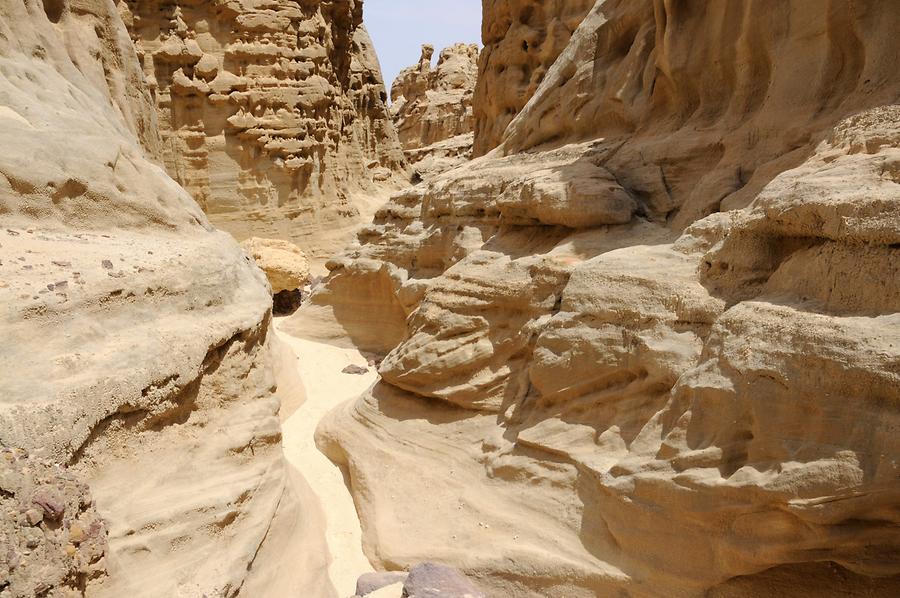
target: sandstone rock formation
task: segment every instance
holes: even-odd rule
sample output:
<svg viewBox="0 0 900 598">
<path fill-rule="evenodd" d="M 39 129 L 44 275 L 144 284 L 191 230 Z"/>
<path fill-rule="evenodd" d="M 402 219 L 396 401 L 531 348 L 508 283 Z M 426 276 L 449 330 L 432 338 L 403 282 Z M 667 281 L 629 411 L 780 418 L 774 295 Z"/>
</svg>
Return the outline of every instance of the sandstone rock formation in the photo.
<svg viewBox="0 0 900 598">
<path fill-rule="evenodd" d="M 442 50 L 435 70 L 430 67 L 434 49 L 431 45 L 424 45 L 418 65 L 403 70 L 394 82 L 391 91 L 392 104 L 391 111 L 402 144 L 409 162 L 414 165 L 418 178 L 427 178 L 461 163 L 470 157 L 474 130 L 473 97 L 478 69 L 478 45 L 456 44 Z"/>
<path fill-rule="evenodd" d="M 331 275 L 299 313 L 270 333 L 272 302 L 266 278 L 228 234 L 218 231 L 163 164 L 208 204 L 214 188 L 238 190 L 231 223 L 245 223 L 248 189 L 275 191 L 261 222 L 307 213 L 319 249 L 353 217 L 350 188 L 372 191 L 403 159 L 381 140 L 391 134 L 376 68 L 353 0 L 9 0 L 0 4 L 0 552 L 0 596 L 336 596 L 335 579 L 346 596 L 369 564 L 360 552 L 353 512 L 361 516 L 364 549 L 378 570 L 413 570 L 404 582 L 369 594 L 419 596 L 447 588 L 446 569 L 414 566 L 426 559 L 460 568 L 457 593 L 493 596 L 894 596 L 900 594 L 900 164 L 900 8 L 880 0 L 671 2 L 662 0 L 486 2 L 486 50 L 474 111 L 488 155 L 392 196 L 348 249 L 328 263 Z M 340 471 L 315 452 L 311 432 L 323 409 L 372 384 L 376 362 L 382 380 L 329 415 L 314 439 Z M 302 202 L 334 193 L 348 197 L 345 218 Z M 377 356 L 312 344 L 285 332 L 355 344 Z M 329 536 L 318 505 L 341 502 Z M 303 148 L 311 152 L 290 183 L 281 176 Z M 297 471 L 313 465 L 324 501 Z M 350 546 L 347 559 L 327 562 L 332 546 Z M 288 399 L 284 413 L 275 394 L 276 374 Z"/>
<path fill-rule="evenodd" d="M 319 445 L 348 469 L 365 533 L 365 548 L 376 566 L 404 567 L 428 558 L 456 564 L 496 596 L 754 596 L 789 587 L 788 596 L 893 595 L 900 591 L 900 435 L 900 269 L 900 124 L 897 32 L 900 10 L 883 2 L 782 3 L 764 2 L 671 3 L 648 0 L 598 0 L 537 86 L 529 102 L 497 137 L 498 151 L 393 197 L 347 251 L 330 263 L 331 277 L 290 325 L 298 333 L 316 317 L 320 334 L 345 335 L 359 345 L 389 353 L 379 368 L 383 380 L 360 400 L 333 413 L 319 431 Z M 509 32 L 493 46 L 520 44 L 519 28 L 486 14 L 485 30 Z M 565 22 L 573 3 L 541 3 L 542 19 Z"/>
<path fill-rule="evenodd" d="M 227 233 L 216 231 L 190 196 L 154 160 L 162 155 L 154 105 L 129 35 L 113 3 L 105 0 L 14 0 L 0 3 L 0 323 L 0 443 L 67 466 L 70 473 L 87 484 L 109 532 L 108 577 L 85 580 L 88 596 L 229 596 L 255 584 L 255 560 L 280 528 L 293 529 L 275 516 L 300 509 L 285 475 L 268 340 L 271 300 L 264 277 Z M 79 571 L 69 560 L 58 574 Z M 63 524 L 73 543 L 73 520 Z"/>
<path fill-rule="evenodd" d="M 259 267 L 264 271 L 272 289 L 273 294 L 300 289 L 307 284 L 309 277 L 309 264 L 303 252 L 295 245 L 289 242 L 275 239 L 263 239 L 254 237 L 241 243 L 241 247 L 251 256 Z"/>
<path fill-rule="evenodd" d="M 508 125 L 534 94 L 546 74 L 567 45 L 572 35 L 596 0 L 482 0 L 483 8 L 482 38 L 484 45 L 479 64 L 474 110 L 475 122 L 474 156 L 482 156 L 499 144 Z"/>
<path fill-rule="evenodd" d="M 200 204 L 213 222 L 242 240 L 251 236 L 291 240 L 301 246 L 311 258 L 321 260 L 339 249 L 367 209 L 359 194 L 374 195 L 403 166 L 404 160 L 386 106 L 386 95 L 373 45 L 362 25 L 362 1 L 356 0 L 295 1 L 291 0 L 117 0 L 137 49 L 159 119 L 166 169 Z"/>
</svg>

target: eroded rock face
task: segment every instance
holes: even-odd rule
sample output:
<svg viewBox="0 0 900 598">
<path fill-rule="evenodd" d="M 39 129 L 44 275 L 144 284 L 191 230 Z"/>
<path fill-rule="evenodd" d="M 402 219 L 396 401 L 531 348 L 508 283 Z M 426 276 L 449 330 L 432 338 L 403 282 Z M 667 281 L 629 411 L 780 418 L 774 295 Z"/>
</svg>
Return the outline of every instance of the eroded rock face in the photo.
<svg viewBox="0 0 900 598">
<path fill-rule="evenodd" d="M 424 179 L 454 167 L 470 158 L 474 127 L 473 98 L 477 75 L 479 50 L 477 45 L 457 44 L 442 50 L 435 69 L 430 68 L 434 50 L 430 45 L 424 46 L 418 65 L 403 70 L 394 82 L 391 90 L 392 102 L 391 110 L 399 136 L 409 162 L 415 166 L 414 175 Z"/>
<path fill-rule="evenodd" d="M 366 549 L 377 565 L 407 566 L 429 557 L 460 566 L 493 595 L 585 597 L 621 593 L 644 596 L 749 596 L 787 587 L 800 596 L 834 595 L 851 586 L 890 596 L 900 588 L 897 523 L 900 398 L 896 364 L 900 357 L 900 176 L 898 45 L 889 40 L 900 23 L 900 12 L 879 2 L 830 5 L 730 2 L 697 4 L 605 0 L 596 3 L 520 114 L 507 126 L 499 151 L 393 197 L 332 268 L 332 276 L 295 321 L 328 312 L 353 340 L 375 341 L 374 329 L 393 331 L 381 339 L 382 381 L 357 402 L 334 413 L 318 432 L 321 446 L 349 469 L 364 526 Z M 355 304 L 374 316 L 366 322 L 344 316 Z M 422 488 L 438 489 L 426 506 L 415 497 Z M 829 580 L 808 585 L 810 571 Z M 349 296 L 350 288 L 379 291 Z"/>
<path fill-rule="evenodd" d="M 573 33 L 594 4 L 596 0 L 482 0 L 483 8 L 482 38 L 484 47 L 479 63 L 479 71 L 474 103 L 475 125 L 474 156 L 482 156 L 500 144 L 507 126 L 532 97 L 550 68 L 567 45 Z"/>
<path fill-rule="evenodd" d="M 242 240 L 251 236 L 286 239 L 298 243 L 313 259 L 323 259 L 339 248 L 360 217 L 359 193 L 376 194 L 405 164 L 386 105 L 386 95 L 374 49 L 362 23 L 362 0 L 293 1 L 289 0 L 118 0 L 152 91 L 162 135 L 166 170 L 195 197 L 214 223 Z"/>
<path fill-rule="evenodd" d="M 254 576 L 254 560 L 277 510 L 289 505 L 280 442 L 280 427 L 267 339 L 272 302 L 264 277 L 227 233 L 216 231 L 190 196 L 153 160 L 162 145 L 155 124 L 157 116 L 129 35 L 113 3 L 103 0 L 56 1 L 16 0 L 0 4 L 0 326 L 0 442 L 62 465 L 87 484 L 109 532 L 108 577 L 82 580 L 89 596 L 232 595 Z M 48 517 L 61 510 L 64 526 L 70 503 L 50 494 L 38 502 Z"/>
</svg>

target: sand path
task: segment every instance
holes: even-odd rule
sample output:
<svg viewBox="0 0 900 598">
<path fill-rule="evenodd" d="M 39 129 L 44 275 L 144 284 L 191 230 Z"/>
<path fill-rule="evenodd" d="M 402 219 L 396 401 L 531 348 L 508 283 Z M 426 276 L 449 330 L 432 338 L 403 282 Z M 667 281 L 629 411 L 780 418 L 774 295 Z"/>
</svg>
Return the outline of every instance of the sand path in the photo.
<svg viewBox="0 0 900 598">
<path fill-rule="evenodd" d="M 321 419 L 334 407 L 361 394 L 375 381 L 377 375 L 373 367 L 366 375 L 351 375 L 342 373 L 342 369 L 351 364 L 366 366 L 366 361 L 357 350 L 339 348 L 293 337 L 279 330 L 283 319 L 276 318 L 274 326 L 279 339 L 294 355 L 296 370 L 305 392 L 305 401 L 298 405 L 298 401 L 287 400 L 285 405 L 287 417 L 283 424 L 283 447 L 288 463 L 303 476 L 322 507 L 326 540 L 331 559 L 328 569 L 329 577 L 340 597 L 354 595 L 356 581 L 360 574 L 373 570 L 362 550 L 360 524 L 353 500 L 346 486 L 341 470 L 316 448 L 314 434 Z M 291 387 L 296 389 L 297 380 L 291 380 Z"/>
</svg>

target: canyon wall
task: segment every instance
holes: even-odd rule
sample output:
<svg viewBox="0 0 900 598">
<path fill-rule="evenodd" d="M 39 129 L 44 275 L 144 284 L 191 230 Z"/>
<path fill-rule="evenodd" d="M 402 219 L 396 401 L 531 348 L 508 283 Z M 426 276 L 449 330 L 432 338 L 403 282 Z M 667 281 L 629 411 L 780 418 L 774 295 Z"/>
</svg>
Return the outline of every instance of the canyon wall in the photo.
<svg viewBox="0 0 900 598">
<path fill-rule="evenodd" d="M 387 98 L 374 48 L 362 24 L 363 5 L 360 0 L 295 1 L 291 0 L 117 0 L 118 6 L 130 31 L 158 113 L 165 168 L 194 197 L 215 224 L 242 240 L 252 236 L 290 240 L 300 246 L 310 257 L 319 261 L 336 252 L 371 209 L 363 197 L 377 195 L 406 164 L 386 105 Z"/>
<path fill-rule="evenodd" d="M 34 500 L 55 523 L 26 517 L 36 547 L 60 545 L 66 552 L 48 552 L 48 568 L 35 590 L 50 595 L 126 596 L 233 596 L 255 583 L 257 558 L 280 529 L 298 529 L 300 518 L 279 521 L 280 512 L 302 510 L 287 479 L 280 442 L 279 402 L 274 393 L 269 334 L 271 299 L 264 277 L 228 234 L 215 230 L 192 198 L 157 163 L 167 145 L 157 132 L 154 102 L 123 21 L 111 0 L 13 0 L 0 3 L 0 322 L 0 444 L 7 463 L 30 453 L 39 465 L 27 467 L 34 480 L 11 473 L 0 480 L 4 502 L 37 483 Z M 0 570 L 18 567 L 4 549 Z M 89 523 L 91 496 L 102 524 Z M 9 591 L 28 591 L 23 584 Z"/>
<path fill-rule="evenodd" d="M 408 161 L 415 166 L 413 176 L 422 179 L 447 170 L 464 162 L 471 157 L 474 127 L 473 98 L 478 71 L 478 45 L 456 44 L 441 51 L 436 68 L 430 67 L 434 49 L 430 44 L 423 46 L 419 64 L 402 70 L 391 87 L 391 112 Z"/>
<path fill-rule="evenodd" d="M 530 99 L 550 68 L 567 45 L 572 34 L 594 4 L 594 0 L 482 0 L 483 8 L 482 39 L 484 46 L 479 62 L 479 70 L 474 111 L 475 120 L 474 156 L 485 155 L 500 143 L 506 127 Z"/>
<path fill-rule="evenodd" d="M 753 596 L 773 592 L 799 596 L 892 595 L 900 591 L 899 476 L 900 381 L 896 365 L 900 359 L 900 79 L 898 75 L 900 10 L 884 2 L 685 2 L 602 0 L 596 2 L 515 117 L 495 136 L 498 151 L 392 197 L 344 254 L 330 261 L 331 277 L 287 326 L 296 332 L 350 339 L 359 346 L 387 354 L 380 367 L 381 381 L 356 402 L 333 413 L 319 430 L 319 445 L 348 470 L 365 532 L 365 550 L 377 565 L 399 568 L 427 557 L 458 565 L 496 596 Z M 481 66 L 497 59 L 495 47 L 521 43 L 505 12 L 486 13 L 485 31 L 510 32 L 486 47 Z M 565 19 L 569 6 L 542 2 L 544 19 Z M 487 108 L 484 92 L 475 99 L 476 118 Z"/>
</svg>

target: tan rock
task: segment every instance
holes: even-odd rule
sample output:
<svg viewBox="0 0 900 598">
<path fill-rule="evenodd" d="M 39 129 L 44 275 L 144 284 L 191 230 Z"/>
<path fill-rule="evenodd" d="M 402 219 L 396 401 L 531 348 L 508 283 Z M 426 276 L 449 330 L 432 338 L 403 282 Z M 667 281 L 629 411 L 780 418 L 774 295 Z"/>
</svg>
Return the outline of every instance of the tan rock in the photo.
<svg viewBox="0 0 900 598">
<path fill-rule="evenodd" d="M 391 89 L 392 104 L 391 111 L 402 146 L 410 163 L 415 164 L 423 160 L 440 159 L 440 166 L 426 165 L 424 169 L 414 168 L 421 178 L 459 164 L 470 158 L 474 118 L 472 105 L 477 73 L 478 45 L 457 44 L 442 50 L 435 70 L 430 67 L 434 49 L 430 44 L 423 47 L 419 64 L 401 71 Z"/>
<path fill-rule="evenodd" d="M 482 0 L 483 10 L 482 35 L 484 46 L 479 62 L 478 79 L 474 101 L 475 135 L 473 155 L 477 157 L 485 154 L 500 144 L 507 126 L 529 101 L 553 64 L 566 47 L 573 33 L 594 5 L 596 0 L 547 0 L 540 2 L 525 0 Z"/>
<path fill-rule="evenodd" d="M 256 263 L 266 274 L 274 294 L 284 291 L 291 291 L 303 288 L 307 284 L 309 277 L 309 264 L 303 252 L 295 245 L 287 241 L 272 239 L 251 238 L 241 243 L 241 247 L 253 258 Z"/>
<path fill-rule="evenodd" d="M 196 199 L 213 223 L 241 240 L 252 237 L 277 238 L 299 243 L 312 261 L 322 262 L 344 245 L 354 229 L 371 215 L 370 203 L 361 197 L 395 188 L 394 177 L 404 178 L 405 160 L 386 106 L 386 94 L 372 43 L 362 24 L 362 2 L 343 0 L 298 3 L 292 0 L 260 1 L 116 0 L 126 19 L 147 79 L 157 82 L 153 97 L 163 143 L 165 170 Z"/>
<path fill-rule="evenodd" d="M 5 526 L 9 475 L 0 472 L 0 545 L 16 546 L 17 571 L 7 574 L 8 550 L 0 550 L 0 586 L 13 579 L 14 595 L 165 596 L 227 595 L 255 579 L 257 555 L 269 553 L 270 528 L 297 529 L 290 521 L 307 516 L 285 471 L 268 338 L 272 302 L 265 278 L 228 234 L 215 230 L 190 195 L 164 172 L 155 159 L 162 155 L 154 102 L 121 16 L 107 0 L 50 1 L 14 0 L 0 3 L 0 280 L 9 283 L 0 290 L 0 447 L 20 447 L 50 462 L 67 464 L 68 474 L 51 473 L 20 508 L 23 526 L 11 536 Z M 286 575 L 295 582 L 316 564 L 265 576 L 276 585 Z M 172 73 L 199 56 L 186 42 Z M 68 476 L 89 486 L 70 494 Z M 310 537 L 310 563 L 322 554 Z M 86 512 L 98 514 L 104 522 L 82 520 Z M 30 577 L 20 587 L 17 570 Z M 0 453 L 0 468 L 10 460 Z"/>
<path fill-rule="evenodd" d="M 357 402 L 334 412 L 319 429 L 319 444 L 349 471 L 365 533 L 365 546 L 376 567 L 404 567 L 435 557 L 476 577 L 490 595 L 589 597 L 598 595 L 677 596 L 836 595 L 842 592 L 893 595 L 900 587 L 898 522 L 900 389 L 895 364 L 900 359 L 899 180 L 898 46 L 891 41 L 900 13 L 876 1 L 824 11 L 810 4 L 707 3 L 687 11 L 681 3 L 598 1 L 501 135 L 497 151 L 393 196 L 341 257 L 331 261 L 332 275 L 290 324 L 299 332 L 312 315 L 353 339 L 370 339 L 381 326 L 403 341 L 383 344 L 382 380 Z M 488 18 L 484 24 L 521 44 L 517 27 Z M 543 2 L 541 19 L 561 19 L 569 7 Z M 376 282 L 387 271 L 393 282 L 374 293 L 346 293 Z M 352 305 L 366 305 L 371 321 L 351 317 Z M 540 10 L 516 12 L 519 22 Z"/>
</svg>

